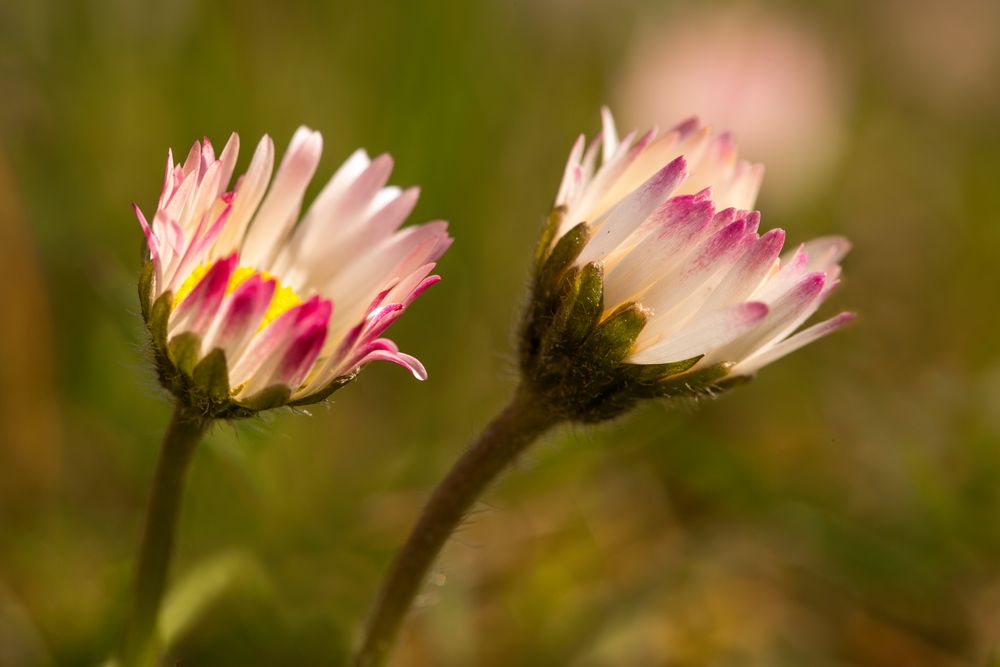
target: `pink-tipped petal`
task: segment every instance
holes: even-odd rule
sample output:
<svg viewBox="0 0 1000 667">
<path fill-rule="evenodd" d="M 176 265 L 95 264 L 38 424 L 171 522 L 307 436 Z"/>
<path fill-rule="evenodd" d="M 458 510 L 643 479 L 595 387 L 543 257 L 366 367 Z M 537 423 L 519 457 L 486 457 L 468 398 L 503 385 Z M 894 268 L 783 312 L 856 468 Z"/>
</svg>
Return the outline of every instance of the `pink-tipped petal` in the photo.
<svg viewBox="0 0 1000 667">
<path fill-rule="evenodd" d="M 658 316 L 666 313 L 679 304 L 698 295 L 701 303 L 709 294 L 698 294 L 698 289 L 711 278 L 727 271 L 746 237 L 746 220 L 740 219 L 731 223 L 708 238 L 693 254 L 686 262 L 680 274 L 660 281 L 653 285 L 643 298 L 643 305 L 653 309 Z"/>
<path fill-rule="evenodd" d="M 197 183 L 197 174 L 191 173 L 184 175 L 183 179 L 170 198 L 166 206 L 157 213 L 157 217 L 161 217 L 166 222 L 173 224 L 179 223 L 182 215 L 196 193 Z"/>
<path fill-rule="evenodd" d="M 696 116 L 692 116 L 682 121 L 672 128 L 671 127 L 671 132 L 676 132 L 681 140 L 689 136 L 700 128 L 700 122 Z"/>
<path fill-rule="evenodd" d="M 366 319 L 366 324 L 362 332 L 362 339 L 374 338 L 381 334 L 390 324 L 396 320 L 405 308 L 402 303 L 391 303 L 378 308 L 369 315 Z"/>
<path fill-rule="evenodd" d="M 408 307 L 410 305 L 425 291 L 430 287 L 438 283 L 443 279 L 438 275 L 432 275 L 423 279 L 409 294 L 404 300 L 404 306 Z"/>
<path fill-rule="evenodd" d="M 435 262 L 429 262 L 418 267 L 414 270 L 404 275 L 388 296 L 389 301 L 407 304 L 412 301 L 411 294 L 416 287 L 425 279 L 435 266 Z"/>
<path fill-rule="evenodd" d="M 815 312 L 822 300 L 821 296 L 826 279 L 823 273 L 812 273 L 804 277 L 793 287 L 770 304 L 770 311 L 767 317 L 758 327 L 712 355 L 714 361 L 741 361 L 766 346 L 785 337 Z"/>
<path fill-rule="evenodd" d="M 582 264 L 601 260 L 624 240 L 665 201 L 685 176 L 686 163 L 683 157 L 679 157 L 661 169 L 644 183 L 611 209 L 601 221 L 595 234 L 581 254 L 579 261 Z"/>
<path fill-rule="evenodd" d="M 750 247 L 741 257 L 723 279 L 706 302 L 705 307 L 711 309 L 742 301 L 754 293 L 775 265 L 786 235 L 782 229 L 773 229 L 752 243 Z"/>
<path fill-rule="evenodd" d="M 175 265 L 172 271 L 172 280 L 168 288 L 173 289 L 177 288 L 186 277 L 189 270 L 202 263 L 207 254 L 207 250 L 216 239 L 227 222 L 232 207 L 227 205 L 205 231 L 198 230 L 189 244 L 185 253 Z M 210 222 L 207 218 L 202 222 Z"/>
<path fill-rule="evenodd" d="M 425 381 L 428 376 L 426 369 L 420 361 L 413 356 L 400 352 L 391 352 L 383 350 L 374 350 L 365 355 L 356 365 L 363 365 L 371 361 L 382 360 L 392 362 L 402 366 L 411 372 L 412 376 L 421 381 Z"/>
<path fill-rule="evenodd" d="M 132 203 L 133 210 L 136 215 L 146 240 L 151 259 L 157 264 L 159 264 L 159 243 L 157 238 L 153 233 L 144 215 L 136 203 Z"/>
<path fill-rule="evenodd" d="M 733 374 L 751 374 L 781 358 L 841 328 L 856 319 L 856 314 L 851 312 L 843 312 L 832 318 L 814 325 L 747 358 L 733 369 Z"/>
<path fill-rule="evenodd" d="M 754 293 L 753 297 L 763 301 L 770 302 L 787 291 L 808 273 L 808 264 L 809 260 L 804 245 L 800 245 L 795 251 L 779 256 L 778 270 L 767 278 Z"/>
<path fill-rule="evenodd" d="M 714 213 L 711 201 L 697 196 L 688 195 L 670 199 L 654 213 L 646 238 L 638 243 L 619 260 L 612 263 L 605 280 L 605 306 L 610 308 L 642 294 L 650 285 L 671 275 L 676 267 L 696 248 L 696 243 Z"/>
</svg>

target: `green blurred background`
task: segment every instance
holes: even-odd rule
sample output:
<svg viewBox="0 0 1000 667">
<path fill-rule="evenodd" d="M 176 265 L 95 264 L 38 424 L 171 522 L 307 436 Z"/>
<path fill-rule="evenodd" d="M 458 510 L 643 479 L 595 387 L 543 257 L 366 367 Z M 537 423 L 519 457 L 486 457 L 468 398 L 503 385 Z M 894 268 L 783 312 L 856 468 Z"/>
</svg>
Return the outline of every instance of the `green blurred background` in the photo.
<svg viewBox="0 0 1000 667">
<path fill-rule="evenodd" d="M 949 666 L 989 664 L 1000 642 L 1000 375 L 997 250 L 1000 245 L 1000 7 L 994 0 L 663 4 L 633 0 L 464 0 L 385 3 L 1 0 L 0 10 L 0 254 L 3 278 L 0 356 L 0 665 L 98 665 L 109 655 L 122 620 L 145 498 L 169 405 L 148 364 L 135 293 L 140 232 L 128 204 L 154 208 L 167 147 L 182 153 L 203 134 L 219 145 L 235 129 L 249 146 L 266 131 L 283 147 L 301 122 L 325 133 L 322 177 L 358 146 L 396 156 L 395 183 L 424 188 L 414 219 L 448 218 L 457 242 L 439 265 L 443 278 L 393 330 L 393 338 L 427 364 L 431 379 L 421 385 L 396 366 L 377 364 L 309 417 L 288 413 L 216 429 L 196 455 L 182 516 L 173 591 L 165 620 L 180 665 L 337 665 L 355 640 L 384 569 L 433 484 L 506 399 L 514 379 L 509 332 L 523 296 L 529 253 L 576 133 L 596 131 L 599 105 L 612 104 L 622 127 L 655 121 L 666 126 L 691 113 L 735 128 L 745 156 L 769 165 L 759 204 L 766 228 L 783 226 L 791 244 L 825 233 L 845 233 L 855 242 L 844 284 L 824 311 L 859 310 L 860 323 L 765 370 L 754 383 L 699 406 L 649 405 L 605 428 L 564 430 L 543 442 L 498 484 L 445 553 L 412 615 L 395 666 Z"/>
</svg>

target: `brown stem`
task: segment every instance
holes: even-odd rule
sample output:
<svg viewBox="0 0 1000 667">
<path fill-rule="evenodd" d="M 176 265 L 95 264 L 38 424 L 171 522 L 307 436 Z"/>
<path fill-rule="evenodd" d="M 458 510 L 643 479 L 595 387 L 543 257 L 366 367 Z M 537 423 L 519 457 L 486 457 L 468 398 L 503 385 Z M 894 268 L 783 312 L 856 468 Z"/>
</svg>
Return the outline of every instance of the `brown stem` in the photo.
<svg viewBox="0 0 1000 667">
<path fill-rule="evenodd" d="M 146 513 L 145 526 L 137 564 L 133 604 L 120 652 L 122 667 L 136 667 L 149 664 L 154 658 L 156 620 L 163 595 L 171 556 L 185 475 L 193 453 L 211 421 L 195 413 L 178 401 L 161 447 Z"/>
<path fill-rule="evenodd" d="M 485 488 L 521 453 L 543 433 L 561 420 L 536 397 L 522 388 L 518 390 L 508 406 L 492 421 L 436 488 L 404 545 L 391 566 L 368 624 L 363 644 L 354 661 L 354 667 L 381 667 L 386 664 L 406 614 L 442 547 Z"/>
</svg>

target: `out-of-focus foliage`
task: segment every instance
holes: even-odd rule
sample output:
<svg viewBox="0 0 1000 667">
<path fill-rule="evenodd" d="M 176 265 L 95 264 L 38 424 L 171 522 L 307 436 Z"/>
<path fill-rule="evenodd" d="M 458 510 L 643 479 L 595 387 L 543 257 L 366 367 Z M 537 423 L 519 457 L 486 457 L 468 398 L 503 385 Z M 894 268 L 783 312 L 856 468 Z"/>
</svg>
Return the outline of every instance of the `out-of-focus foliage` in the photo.
<svg viewBox="0 0 1000 667">
<path fill-rule="evenodd" d="M 1000 10 L 992 0 L 782 2 L 763 7 L 584 0 L 322 3 L 11 0 L 0 4 L 0 246 L 3 281 L 0 335 L 0 665 L 97 665 L 107 657 L 121 623 L 145 496 L 169 406 L 147 363 L 135 291 L 140 233 L 128 205 L 155 203 L 167 146 L 182 152 L 203 134 L 220 144 L 236 129 L 247 146 L 265 131 L 283 145 L 300 122 L 324 131 L 326 147 L 319 174 L 328 173 L 356 146 L 394 153 L 396 182 L 424 188 L 415 219 L 448 218 L 457 241 L 439 267 L 445 278 L 394 329 L 394 338 L 428 365 L 430 380 L 422 385 L 389 364 L 370 367 L 327 407 L 216 429 L 196 455 L 182 517 L 172 611 L 165 619 L 180 665 L 337 664 L 356 637 L 383 570 L 430 489 L 511 390 L 510 330 L 524 289 L 530 252 L 576 133 L 596 130 L 599 104 L 620 106 L 621 125 L 650 120 L 636 81 L 660 86 L 651 56 L 680 59 L 661 71 L 698 73 L 661 82 L 670 94 L 734 107 L 726 117 L 790 118 L 788 135 L 749 122 L 746 146 L 761 145 L 815 173 L 765 182 L 760 202 L 765 227 L 784 226 L 791 244 L 822 233 L 845 233 L 855 242 L 843 287 L 826 312 L 849 306 L 863 315 L 858 325 L 769 368 L 753 384 L 695 408 L 650 405 L 607 428 L 563 431 L 536 448 L 495 489 L 446 551 L 404 636 L 396 665 L 747 666 L 988 665 L 1000 642 L 1000 317 L 996 260 L 1000 239 Z M 728 50 L 716 78 L 706 49 L 635 51 L 682 25 L 708 42 L 720 33 L 754 50 L 754 34 L 790 36 L 734 79 Z M 797 47 L 806 44 L 802 59 L 829 76 L 828 87 L 795 84 Z M 747 81 L 775 86 L 761 100 L 737 88 Z"/>
</svg>

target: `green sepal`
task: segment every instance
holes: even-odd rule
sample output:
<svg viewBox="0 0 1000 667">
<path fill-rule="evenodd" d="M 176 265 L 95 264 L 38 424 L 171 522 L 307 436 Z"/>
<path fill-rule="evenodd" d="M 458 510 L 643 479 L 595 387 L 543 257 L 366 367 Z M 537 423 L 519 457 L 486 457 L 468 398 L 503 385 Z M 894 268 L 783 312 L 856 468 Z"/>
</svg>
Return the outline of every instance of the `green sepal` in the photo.
<svg viewBox="0 0 1000 667">
<path fill-rule="evenodd" d="M 645 384 L 667 379 L 690 369 L 705 356 L 699 355 L 684 360 L 660 364 L 624 364 L 621 371 L 633 382 Z"/>
<path fill-rule="evenodd" d="M 551 253 L 545 260 L 537 274 L 535 293 L 536 301 L 540 297 L 544 298 L 555 291 L 562 276 L 577 258 L 590 239 L 590 226 L 582 222 L 577 225 L 564 234 L 556 243 Z"/>
<path fill-rule="evenodd" d="M 201 338 L 193 332 L 185 332 L 172 337 L 167 346 L 168 356 L 170 360 L 179 371 L 187 377 L 191 377 L 194 369 L 200 358 L 201 346 Z"/>
<path fill-rule="evenodd" d="M 536 270 L 540 268 L 546 257 L 566 214 L 566 206 L 560 206 L 553 208 L 544 225 L 537 244 L 534 255 L 534 263 Z"/>
<path fill-rule="evenodd" d="M 632 348 L 638 336 L 648 321 L 648 311 L 634 302 L 621 305 L 599 324 L 586 340 L 580 350 L 580 357 L 598 365 L 603 370 L 610 370 L 622 363 Z"/>
<path fill-rule="evenodd" d="M 359 370 L 356 370 L 349 374 L 337 377 L 323 388 L 287 404 L 293 407 L 311 405 L 323 401 L 339 389 L 352 381 L 358 376 Z"/>
<path fill-rule="evenodd" d="M 588 264 L 580 270 L 576 298 L 565 326 L 564 345 L 570 349 L 576 348 L 583 342 L 598 323 L 603 310 L 603 266 L 597 262 Z"/>
<path fill-rule="evenodd" d="M 643 388 L 642 393 L 644 397 L 657 398 L 673 398 L 688 397 L 695 398 L 715 395 L 726 388 L 721 382 L 729 376 L 734 366 L 732 362 L 725 362 L 673 376 Z"/>
<path fill-rule="evenodd" d="M 229 398 L 229 380 L 227 362 L 224 351 L 220 348 L 215 348 L 195 366 L 192 375 L 193 383 L 197 390 L 205 394 L 213 403 L 221 403 Z"/>
<path fill-rule="evenodd" d="M 586 223 L 580 223 L 557 238 L 561 226 L 565 221 L 566 210 L 556 208 L 550 214 L 535 250 L 531 300 L 521 324 L 519 352 L 523 383 L 560 418 L 583 422 L 600 422 L 620 416 L 642 399 L 660 397 L 676 399 L 712 396 L 738 383 L 737 379 L 729 377 L 734 364 L 727 363 L 697 368 L 704 355 L 662 364 L 633 364 L 626 362 L 652 313 L 637 302 L 623 303 L 607 314 L 604 309 L 604 267 L 602 262 L 592 262 L 581 266 L 580 256 L 592 237 L 592 228 Z M 292 405 L 322 400 L 325 394 L 300 400 Z"/>
<path fill-rule="evenodd" d="M 577 302 L 581 285 L 580 280 L 580 269 L 576 267 L 570 267 L 559 284 L 559 291 L 553 296 L 552 301 L 556 308 L 555 312 L 545 324 L 544 331 L 540 332 L 540 344 L 539 357 L 544 358 L 552 354 L 554 350 L 562 345 L 565 336 L 566 326 Z"/>
<path fill-rule="evenodd" d="M 252 412 L 256 412 L 273 408 L 288 404 L 288 400 L 291 394 L 291 388 L 286 385 L 272 385 L 251 396 L 246 399 L 241 399 L 237 402 L 240 407 Z"/>
<path fill-rule="evenodd" d="M 140 304 L 141 312 L 144 322 L 148 322 L 150 315 L 152 283 L 155 270 L 155 265 L 153 261 L 149 260 L 144 264 L 138 285 L 138 293 Z"/>
<path fill-rule="evenodd" d="M 158 297 L 150 309 L 150 315 L 147 321 L 147 326 L 151 335 L 155 348 L 165 353 L 167 348 L 167 335 L 168 323 L 173 304 L 173 293 L 168 291 Z"/>
<path fill-rule="evenodd" d="M 574 261 L 589 239 L 589 229 L 585 223 L 581 223 L 562 236 L 534 277 L 531 302 L 525 312 L 525 317 L 521 324 L 520 345 L 521 367 L 525 368 L 536 363 L 542 347 L 543 339 L 549 335 L 550 324 L 564 303 L 564 296 L 572 293 L 576 287 L 570 282 L 576 278 L 569 275 Z"/>
</svg>

